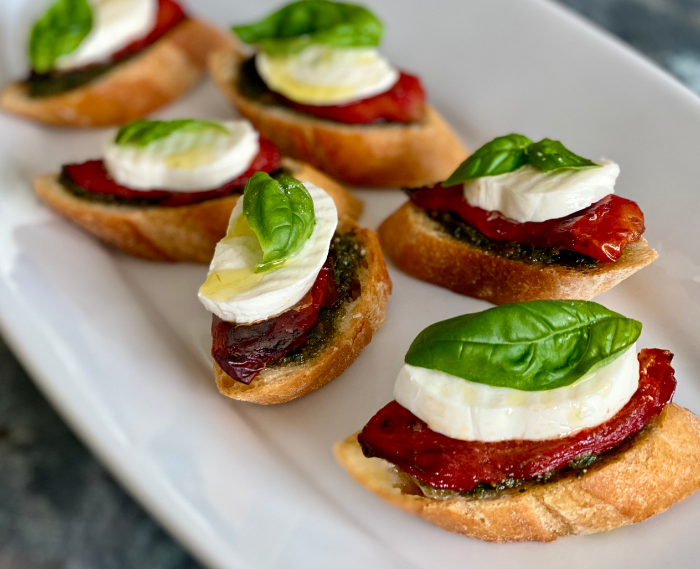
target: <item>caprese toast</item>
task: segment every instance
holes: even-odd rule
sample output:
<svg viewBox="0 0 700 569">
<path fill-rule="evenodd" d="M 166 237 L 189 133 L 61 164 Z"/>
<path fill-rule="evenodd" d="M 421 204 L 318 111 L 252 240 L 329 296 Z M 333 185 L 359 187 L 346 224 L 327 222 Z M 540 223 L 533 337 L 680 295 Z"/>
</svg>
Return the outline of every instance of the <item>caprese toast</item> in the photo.
<svg viewBox="0 0 700 569">
<path fill-rule="evenodd" d="M 55 0 L 33 25 L 29 45 L 29 57 L 32 69 L 27 79 L 7 86 L 0 95 L 0 105 L 5 111 L 53 125 L 88 127 L 119 125 L 141 118 L 178 97 L 194 85 L 204 71 L 208 57 L 212 52 L 234 47 L 231 37 L 199 20 L 189 17 L 180 5 L 172 0 Z"/>
<path fill-rule="evenodd" d="M 53 209 L 107 243 L 131 255 L 150 260 L 210 263 L 217 243 L 226 233 L 231 213 L 247 182 L 255 172 L 262 171 L 275 176 L 294 176 L 322 187 L 335 201 L 339 217 L 357 219 L 363 205 L 345 188 L 308 165 L 280 155 L 276 145 L 259 136 L 246 119 L 220 122 L 183 119 L 173 121 L 137 121 L 123 127 L 108 139 L 103 159 L 62 166 L 61 173 L 38 177 L 34 183 L 36 193 Z"/>
<path fill-rule="evenodd" d="M 335 456 L 356 480 L 387 501 L 442 528 L 474 538 L 491 541 L 550 541 L 566 535 L 595 533 L 642 521 L 690 495 L 700 487 L 700 421 L 693 413 L 671 402 L 676 384 L 668 350 L 635 348 L 642 324 L 592 302 L 568 300 L 514 303 L 436 323 L 419 334 L 409 349 L 394 388 L 394 400 L 378 412 L 360 432 L 335 445 Z"/>
<path fill-rule="evenodd" d="M 218 245 L 206 280 L 199 292 L 199 299 L 212 314 L 212 351 L 215 379 L 220 392 L 228 397 L 263 404 L 281 403 L 303 396 L 331 381 L 349 366 L 383 323 L 391 284 L 376 235 L 348 220 L 339 220 L 336 204 L 325 191 L 313 184 L 285 176 L 275 179 L 260 171 L 248 181 L 243 196 L 232 212 L 227 235 Z"/>
<path fill-rule="evenodd" d="M 237 37 L 257 50 L 251 58 L 231 49 L 212 55 L 210 63 L 211 73 L 223 92 L 234 105 L 263 135 L 276 143 L 284 153 L 309 163 L 341 181 L 356 185 L 389 187 L 414 186 L 442 180 L 466 157 L 466 150 L 442 118 L 427 101 L 420 79 L 396 68 L 377 51 L 383 32 L 382 22 L 363 6 L 320 0 L 303 0 L 290 4 L 255 23 L 232 28 Z"/>
<path fill-rule="evenodd" d="M 557 141 L 546 139 L 536 143 L 521 135 L 511 134 L 489 142 L 464 161 L 445 182 L 407 190 L 410 200 L 382 223 L 378 232 L 382 246 L 387 255 L 400 269 L 413 276 L 458 292 L 498 304 L 539 299 L 590 299 L 610 288 L 656 259 L 658 255 L 642 236 L 645 229 L 643 212 L 634 201 L 614 195 L 614 186 L 620 170 L 616 163 L 606 160 L 591 161 L 576 155 Z"/>
</svg>

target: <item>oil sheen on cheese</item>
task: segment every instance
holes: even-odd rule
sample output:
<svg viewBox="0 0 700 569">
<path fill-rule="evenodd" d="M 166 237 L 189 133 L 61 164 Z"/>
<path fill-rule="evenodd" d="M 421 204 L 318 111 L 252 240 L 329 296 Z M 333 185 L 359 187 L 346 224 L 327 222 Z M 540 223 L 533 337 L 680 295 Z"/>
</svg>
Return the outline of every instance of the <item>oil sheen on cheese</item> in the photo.
<svg viewBox="0 0 700 569">
<path fill-rule="evenodd" d="M 399 373 L 394 390 L 395 400 L 426 423 L 433 430 L 455 439 L 470 441 L 494 442 L 508 440 L 543 440 L 569 436 L 583 429 L 597 426 L 614 416 L 630 399 L 639 386 L 639 367 L 635 344 L 622 355 L 607 365 L 567 386 L 545 391 L 524 391 L 502 387 L 495 387 L 465 380 L 440 371 L 417 367 L 405 364 Z"/>
<path fill-rule="evenodd" d="M 530 165 L 526 165 L 512 172 L 495 176 L 486 176 L 464 182 L 464 196 L 469 205 L 489 211 L 496 211 L 508 218 L 517 222 L 540 222 L 564 217 L 588 207 L 608 195 L 614 193 L 615 182 L 620 172 L 619 166 L 613 162 L 603 160 L 595 162 L 602 167 L 576 170 L 562 170 L 545 173 Z"/>
<path fill-rule="evenodd" d="M 93 16 L 93 25 L 91 31 L 73 52 L 59 57 L 56 63 L 57 69 L 66 70 L 80 67 L 108 60 L 112 54 L 122 49 L 134 41 L 142 38 L 149 34 L 155 26 L 158 12 L 158 0 L 88 0 Z"/>
<path fill-rule="evenodd" d="M 268 319 L 280 314 L 298 303 L 311 288 L 327 258 L 332 238 L 338 222 L 337 209 L 331 197 L 323 190 L 308 182 L 303 182 L 313 200 L 316 223 L 312 234 L 296 255 L 286 261 L 278 268 L 260 273 L 255 272 L 256 265 L 262 261 L 263 253 L 257 238 L 250 228 L 242 212 L 243 200 L 239 199 L 232 213 L 226 237 L 217 245 L 207 278 L 199 292 L 199 299 L 207 309 L 225 321 L 241 324 L 250 324 Z"/>
<path fill-rule="evenodd" d="M 194 192 L 214 189 L 244 173 L 248 169 L 259 150 L 259 135 L 247 120 L 221 122 L 228 134 L 213 129 L 197 131 L 176 131 L 164 138 L 156 140 L 144 147 L 115 144 L 113 135 L 108 141 L 104 154 L 105 164 L 110 175 L 116 182 L 131 189 L 147 191 L 157 189 L 163 189 L 175 192 Z"/>
<path fill-rule="evenodd" d="M 322 45 L 311 45 L 297 54 L 285 55 L 271 55 L 261 51 L 256 57 L 256 69 L 267 86 L 272 90 L 298 103 L 319 106 L 342 105 L 368 98 L 387 91 L 396 83 L 399 77 L 399 72 L 373 48 L 341 48 Z"/>
</svg>

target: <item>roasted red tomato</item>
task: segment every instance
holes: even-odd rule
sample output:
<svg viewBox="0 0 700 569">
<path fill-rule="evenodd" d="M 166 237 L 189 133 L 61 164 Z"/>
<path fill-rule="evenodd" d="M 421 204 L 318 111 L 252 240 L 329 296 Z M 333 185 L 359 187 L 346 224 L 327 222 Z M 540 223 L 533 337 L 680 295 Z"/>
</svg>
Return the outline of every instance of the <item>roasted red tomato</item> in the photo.
<svg viewBox="0 0 700 569">
<path fill-rule="evenodd" d="M 419 480 L 434 487 L 459 491 L 470 491 L 479 483 L 498 483 L 509 478 L 526 480 L 534 478 L 564 467 L 572 460 L 587 454 L 599 454 L 612 449 L 639 431 L 671 401 L 676 385 L 670 352 L 657 349 L 644 349 L 638 356 L 640 364 L 640 380 L 638 389 L 627 404 L 612 418 L 599 426 L 584 430 L 572 436 L 540 441 L 512 440 L 488 443 L 457 440 L 430 430 L 427 425 L 395 401 L 388 404 L 371 419 L 358 437 L 365 456 L 385 459 Z"/>
<path fill-rule="evenodd" d="M 379 121 L 406 123 L 421 121 L 425 113 L 425 93 L 419 78 L 402 72 L 397 82 L 390 90 L 375 96 L 349 104 L 336 106 L 317 106 L 300 104 L 276 94 L 284 104 L 298 111 L 320 118 L 350 124 L 367 124 Z"/>
<path fill-rule="evenodd" d="M 233 379 L 248 385 L 267 365 L 276 361 L 303 344 L 310 330 L 317 323 L 319 310 L 325 306 L 332 306 L 338 299 L 338 294 L 336 289 L 332 261 L 328 258 L 311 289 L 297 305 L 278 316 L 262 322 L 250 325 L 237 325 L 223 321 L 215 315 L 213 316 L 212 331 L 213 342 L 212 355 L 223 370 Z"/>
<path fill-rule="evenodd" d="M 562 218 L 540 222 L 518 223 L 507 218 L 501 214 L 470 206 L 463 197 L 462 185 L 444 188 L 437 185 L 411 191 L 411 202 L 423 209 L 454 212 L 490 239 L 498 241 L 512 241 L 539 247 L 546 247 L 576 251 L 602 262 L 613 262 L 619 259 L 627 245 L 638 240 L 644 231 L 644 216 L 638 205 L 633 201 L 613 195 L 608 196 L 580 211 Z"/>
<path fill-rule="evenodd" d="M 225 196 L 235 192 L 241 192 L 250 177 L 256 172 L 261 171 L 269 173 L 273 172 L 279 168 L 281 159 L 278 147 L 269 141 L 260 137 L 260 149 L 248 170 L 236 178 L 226 183 L 221 187 L 206 191 L 186 193 L 163 190 L 154 190 L 144 191 L 136 190 L 117 184 L 109 175 L 102 160 L 94 160 L 79 164 L 71 164 L 63 167 L 63 176 L 89 193 L 113 196 L 120 198 L 137 200 L 141 203 L 145 200 L 153 201 L 153 205 L 168 207 L 189 205 L 207 200 Z"/>
</svg>

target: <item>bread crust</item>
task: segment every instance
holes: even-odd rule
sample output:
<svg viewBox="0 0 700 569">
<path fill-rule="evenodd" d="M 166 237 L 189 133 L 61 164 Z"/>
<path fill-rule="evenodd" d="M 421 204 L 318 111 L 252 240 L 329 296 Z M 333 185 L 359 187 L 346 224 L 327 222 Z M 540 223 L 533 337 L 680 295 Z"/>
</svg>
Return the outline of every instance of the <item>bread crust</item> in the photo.
<svg viewBox="0 0 700 569">
<path fill-rule="evenodd" d="M 35 191 L 51 208 L 107 243 L 133 256 L 149 260 L 206 263 L 211 262 L 216 244 L 226 235 L 230 215 L 240 195 L 233 195 L 204 201 L 196 204 L 174 207 L 114 205 L 90 201 L 74 196 L 58 182 L 58 174 L 51 174 L 37 178 L 34 182 Z M 356 219 L 362 211 L 362 203 L 341 185 L 308 165 L 289 158 L 283 158 L 281 164 L 296 178 L 313 183 L 322 188 L 334 199 L 340 218 Z"/>
<path fill-rule="evenodd" d="M 226 48 L 235 50 L 233 37 L 199 20 L 189 19 L 179 24 L 164 36 L 132 59 L 120 64 L 97 79 L 81 87 L 56 96 L 33 98 L 28 96 L 26 83 L 18 82 L 8 85 L 0 94 L 0 107 L 8 112 L 51 125 L 82 127 L 94 127 L 120 125 L 143 117 L 180 96 L 197 82 L 204 71 L 209 53 Z"/>
<path fill-rule="evenodd" d="M 493 497 L 479 499 L 461 496 L 444 500 L 428 498 L 419 493 L 406 493 L 406 484 L 388 461 L 363 456 L 356 434 L 333 446 L 336 458 L 355 480 L 388 502 L 441 528 L 481 540 L 498 542 L 519 541 L 551 541 L 567 535 L 596 533 L 639 522 L 663 511 L 700 488 L 700 420 L 690 411 L 672 403 L 622 450 L 592 466 L 580 477 L 572 473 L 554 482 L 529 486 L 523 493 L 516 490 L 502 492 Z"/>
<path fill-rule="evenodd" d="M 440 115 L 428 104 L 425 119 L 415 124 L 351 125 L 320 119 L 277 105 L 266 105 L 243 96 L 236 87 L 242 56 L 234 50 L 230 49 L 212 54 L 209 65 L 210 72 L 221 90 L 242 115 L 249 119 L 262 135 L 274 141 L 284 153 L 309 163 L 337 179 L 352 185 L 382 187 L 418 186 L 446 179 L 467 156 L 466 149 Z"/>
<path fill-rule="evenodd" d="M 360 278 L 362 289 L 360 297 L 354 301 L 346 303 L 337 334 L 330 345 L 309 362 L 266 369 L 248 385 L 233 380 L 214 361 L 214 374 L 218 389 L 223 395 L 236 399 L 265 405 L 283 403 L 305 395 L 325 385 L 342 373 L 355 359 L 384 322 L 386 306 L 392 287 L 384 259 L 375 233 L 351 223 L 344 223 L 343 231 L 354 230 L 359 240 L 365 246 L 367 266 L 361 270 Z"/>
<path fill-rule="evenodd" d="M 593 269 L 581 269 L 558 266 L 538 266 L 489 254 L 451 236 L 422 210 L 409 201 L 382 223 L 378 231 L 380 241 L 385 252 L 395 265 L 408 274 L 459 293 L 498 304 L 541 299 L 577 299 L 588 300 L 609 289 L 656 259 L 658 255 L 643 238 L 627 246 L 620 261 L 603 264 Z"/>
</svg>

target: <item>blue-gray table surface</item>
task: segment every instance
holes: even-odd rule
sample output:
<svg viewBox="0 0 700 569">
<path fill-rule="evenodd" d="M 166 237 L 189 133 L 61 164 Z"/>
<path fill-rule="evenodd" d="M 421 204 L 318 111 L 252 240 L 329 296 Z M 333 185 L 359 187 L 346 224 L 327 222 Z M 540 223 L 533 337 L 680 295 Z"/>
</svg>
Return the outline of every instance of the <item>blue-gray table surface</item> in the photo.
<svg viewBox="0 0 700 569">
<path fill-rule="evenodd" d="M 201 567 L 149 517 L 119 486 L 68 428 L 39 392 L 7 347 L 0 338 L 0 566 L 4 569 L 193 569 Z M 586 16 L 644 53 L 700 94 L 700 0 L 560 0 L 565 4 Z"/>
</svg>

